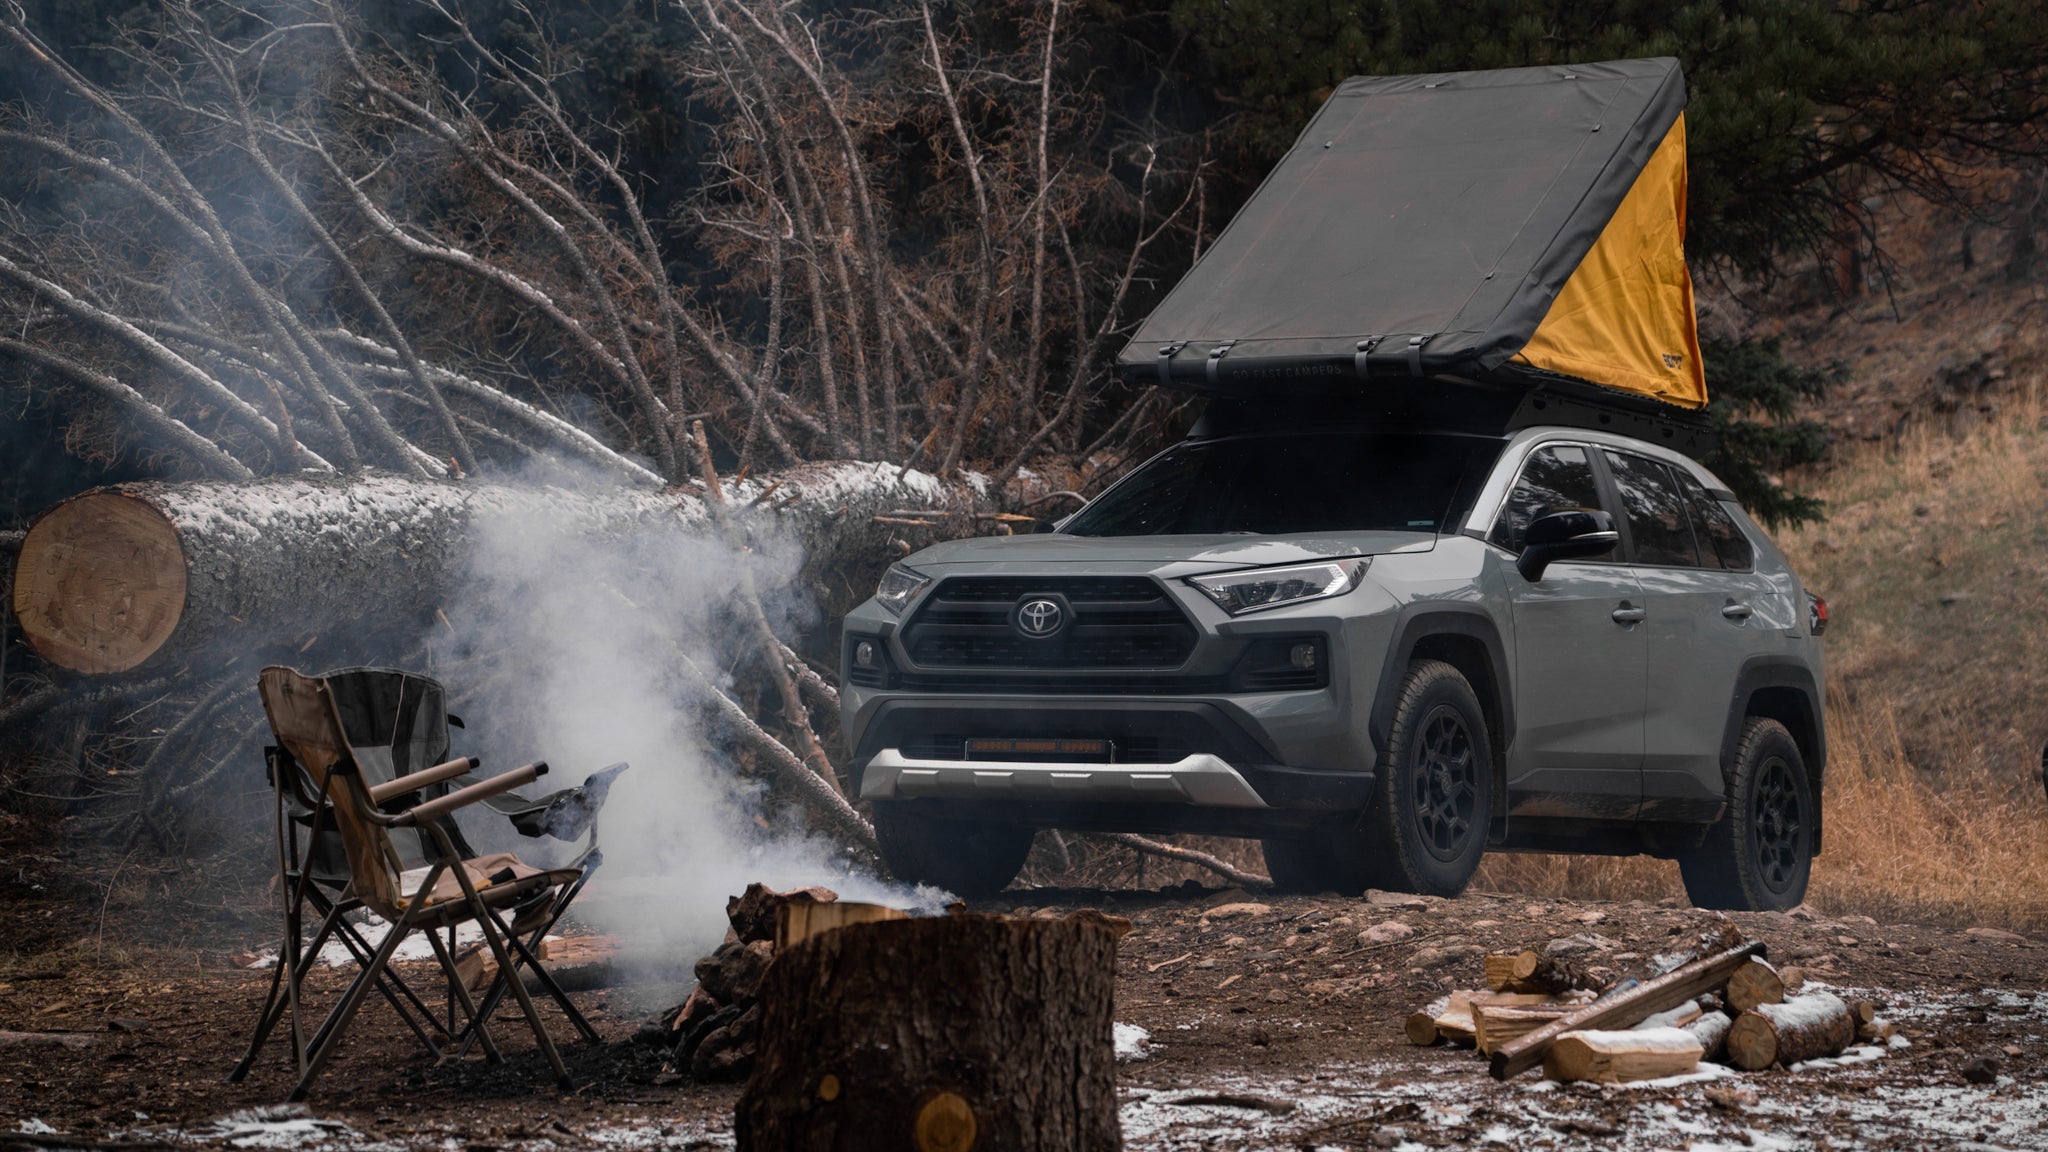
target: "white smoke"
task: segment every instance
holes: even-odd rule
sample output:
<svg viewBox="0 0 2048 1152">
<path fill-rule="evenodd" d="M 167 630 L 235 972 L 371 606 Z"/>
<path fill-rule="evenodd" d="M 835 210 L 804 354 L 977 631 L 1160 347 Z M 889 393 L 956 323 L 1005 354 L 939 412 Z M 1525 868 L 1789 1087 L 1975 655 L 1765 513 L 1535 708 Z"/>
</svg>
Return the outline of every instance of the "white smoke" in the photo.
<svg viewBox="0 0 2048 1152">
<path fill-rule="evenodd" d="M 851 867 L 837 845 L 770 818 L 717 737 L 702 730 L 704 688 L 687 669 L 690 662 L 723 688 L 732 675 L 751 675 L 750 645 L 734 642 L 733 594 L 741 564 L 749 566 L 776 632 L 790 638 L 795 624 L 816 624 L 815 610 L 796 588 L 801 557 L 794 548 L 756 540 L 753 552 L 738 552 L 707 525 L 671 524 L 622 532 L 595 530 L 572 498 L 515 513 L 480 514 L 472 523 L 469 574 L 448 611 L 451 643 L 469 654 L 445 675 L 451 704 L 467 725 L 454 747 L 483 757 L 486 776 L 540 758 L 552 773 L 530 792 L 573 786 L 591 772 L 623 759 L 632 767 L 615 781 L 599 822 L 604 864 L 575 908 L 582 918 L 669 963 L 687 963 L 723 939 L 725 900 L 756 880 L 780 889 L 822 883 L 848 898 L 931 911 L 945 896 L 890 883 Z M 512 850 L 534 863 L 549 850 L 473 813 L 463 823 L 480 850 Z"/>
</svg>

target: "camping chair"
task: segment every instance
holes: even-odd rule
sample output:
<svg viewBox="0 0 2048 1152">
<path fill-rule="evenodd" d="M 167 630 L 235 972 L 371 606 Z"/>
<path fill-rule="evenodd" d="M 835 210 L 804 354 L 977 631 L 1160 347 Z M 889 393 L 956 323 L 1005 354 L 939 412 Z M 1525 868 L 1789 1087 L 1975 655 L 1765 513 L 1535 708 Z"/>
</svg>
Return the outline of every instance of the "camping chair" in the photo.
<svg viewBox="0 0 2048 1152">
<path fill-rule="evenodd" d="M 276 835 L 285 908 L 283 945 L 248 1051 L 228 1077 L 230 1083 L 245 1079 L 273 1029 L 289 1014 L 295 1061 L 303 1073 L 306 1051 L 300 1009 L 300 986 L 331 938 L 339 942 L 359 966 L 367 965 L 375 951 L 350 921 L 364 906 L 347 891 L 350 879 L 345 851 L 318 788 L 286 749 L 265 749 L 267 775 L 276 795 Z M 462 723 L 446 711 L 444 688 L 432 678 L 394 669 L 353 667 L 320 676 L 333 691 L 353 757 L 371 788 L 449 759 L 449 726 Z M 522 921 L 541 914 L 533 932 L 517 920 L 515 926 L 537 948 L 601 861 L 595 821 L 613 779 L 627 766 L 621 762 L 591 775 L 581 786 L 534 799 L 511 791 L 483 801 L 525 836 L 587 841 L 582 852 L 565 867 L 581 869 L 581 878 L 519 913 Z M 450 990 L 445 1027 L 397 973 L 386 970 L 374 985 L 432 1056 L 443 1057 L 442 1043 L 457 1035 L 458 997 Z M 407 868 L 419 867 L 437 850 L 426 830 L 407 830 L 392 837 Z M 426 786 L 396 804 L 434 799 L 473 780 L 466 775 Z M 465 860 L 477 856 L 451 818 L 438 821 Z M 486 1031 L 469 1030 L 457 1058 L 481 1037 L 488 1057 L 498 1059 Z M 321 924 L 310 946 L 303 942 L 305 913 L 309 905 Z M 500 981 L 485 995 L 485 1019 L 496 1008 L 505 989 Z M 456 948 L 452 929 L 444 947 Z"/>
<path fill-rule="evenodd" d="M 477 1007 L 437 931 L 474 922 L 498 965 L 499 981 L 513 993 L 560 1083 L 567 1087 L 567 1073 L 520 975 L 522 965 L 562 1007 L 587 1041 L 598 1037 L 537 960 L 532 946 L 501 918 L 510 909 L 535 937 L 558 918 L 590 872 L 595 843 L 577 866 L 545 870 L 527 865 L 509 853 L 465 856 L 447 816 L 539 778 L 547 767 L 538 763 L 401 808 L 397 804 L 468 773 L 478 763 L 472 758 L 453 760 L 373 784 L 369 775 L 393 743 L 354 746 L 345 717 L 360 701 L 365 682 L 346 673 L 318 679 L 284 667 L 269 667 L 260 675 L 259 690 L 279 745 L 303 774 L 316 808 L 309 855 L 318 854 L 322 813 L 340 842 L 349 877 L 344 896 L 384 918 L 390 926 L 340 1000 L 302 1049 L 300 1078 L 288 1098 L 302 1100 L 367 997 L 390 973 L 390 961 L 401 943 L 416 932 L 424 932 L 468 1022 L 464 1031 L 499 1058 L 486 1029 L 490 1015 Z M 284 979 L 293 986 L 310 957 L 280 958 Z M 427 862 L 408 869 L 399 846 L 416 840 Z M 570 809 L 595 807 L 586 800 L 559 804 Z M 296 988 L 286 994 L 296 1009 Z M 414 1028 L 431 1050 L 434 1042 Z M 297 888 L 309 886 L 303 871 Z"/>
</svg>

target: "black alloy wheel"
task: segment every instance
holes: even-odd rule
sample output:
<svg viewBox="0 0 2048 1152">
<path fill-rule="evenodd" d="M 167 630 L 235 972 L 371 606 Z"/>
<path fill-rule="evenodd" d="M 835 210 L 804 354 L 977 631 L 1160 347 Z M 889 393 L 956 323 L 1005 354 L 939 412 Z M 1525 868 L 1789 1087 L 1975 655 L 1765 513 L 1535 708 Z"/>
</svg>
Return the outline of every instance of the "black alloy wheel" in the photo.
<svg viewBox="0 0 2048 1152">
<path fill-rule="evenodd" d="M 1479 760 L 1471 732 L 1457 708 L 1443 703 L 1432 710 L 1421 725 L 1421 738 L 1415 746 L 1416 763 L 1413 774 L 1414 817 L 1422 846 L 1438 861 L 1453 862 L 1463 855 L 1475 831 L 1473 821 L 1482 785 L 1478 775 Z"/>
<path fill-rule="evenodd" d="M 1787 891 L 1806 863 L 1803 856 L 1804 814 L 1790 765 L 1781 756 L 1772 756 L 1760 767 L 1752 808 L 1753 832 L 1751 838 L 1754 865 L 1763 884 L 1774 892 Z"/>
</svg>

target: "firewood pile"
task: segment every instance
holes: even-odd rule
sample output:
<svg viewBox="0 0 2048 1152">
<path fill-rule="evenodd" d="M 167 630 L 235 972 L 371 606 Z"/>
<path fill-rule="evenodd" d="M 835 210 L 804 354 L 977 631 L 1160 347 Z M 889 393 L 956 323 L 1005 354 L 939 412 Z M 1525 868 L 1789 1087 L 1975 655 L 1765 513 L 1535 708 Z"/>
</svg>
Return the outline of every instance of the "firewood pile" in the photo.
<svg viewBox="0 0 2048 1152">
<path fill-rule="evenodd" d="M 1771 966 L 1761 943 L 1746 940 L 1726 921 L 1688 953 L 1668 958 L 1657 971 L 1601 982 L 1565 957 L 1532 950 L 1484 957 L 1485 990 L 1457 990 L 1410 1015 L 1404 1028 L 1411 1043 L 1473 1048 L 1489 1060 L 1492 1076 L 1504 1080 L 1539 1065 L 1549 1080 L 1619 1083 L 1690 1074 L 1704 1061 L 1751 1071 L 1840 1055 L 1853 1043 L 1885 1044 L 1898 1032 L 1871 1000 L 1848 1002 L 1825 990 L 1805 989 L 1801 970 Z"/>
<path fill-rule="evenodd" d="M 671 1050 L 666 1072 L 705 1081 L 742 1079 L 751 1071 L 758 1050 L 761 984 L 779 949 L 789 947 L 816 933 L 851 923 L 904 917 L 904 913 L 883 906 L 839 901 L 836 892 L 819 886 L 779 892 L 754 882 L 741 895 L 728 898 L 727 913 L 730 926 L 725 942 L 694 964 L 698 985 L 681 1005 L 662 1014 L 648 1039 Z"/>
</svg>

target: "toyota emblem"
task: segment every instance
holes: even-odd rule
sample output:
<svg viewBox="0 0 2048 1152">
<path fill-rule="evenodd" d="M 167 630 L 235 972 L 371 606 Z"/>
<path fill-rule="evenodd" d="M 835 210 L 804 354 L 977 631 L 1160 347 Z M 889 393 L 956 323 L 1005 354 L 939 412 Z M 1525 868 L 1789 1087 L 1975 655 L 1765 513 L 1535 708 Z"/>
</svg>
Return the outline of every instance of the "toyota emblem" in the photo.
<svg viewBox="0 0 2048 1152">
<path fill-rule="evenodd" d="M 1065 612 L 1061 604 L 1054 600 L 1043 598 L 1034 598 L 1021 603 L 1016 611 L 1015 624 L 1018 630 L 1026 636 L 1036 638 L 1048 637 L 1058 632 L 1064 623 Z"/>
</svg>

